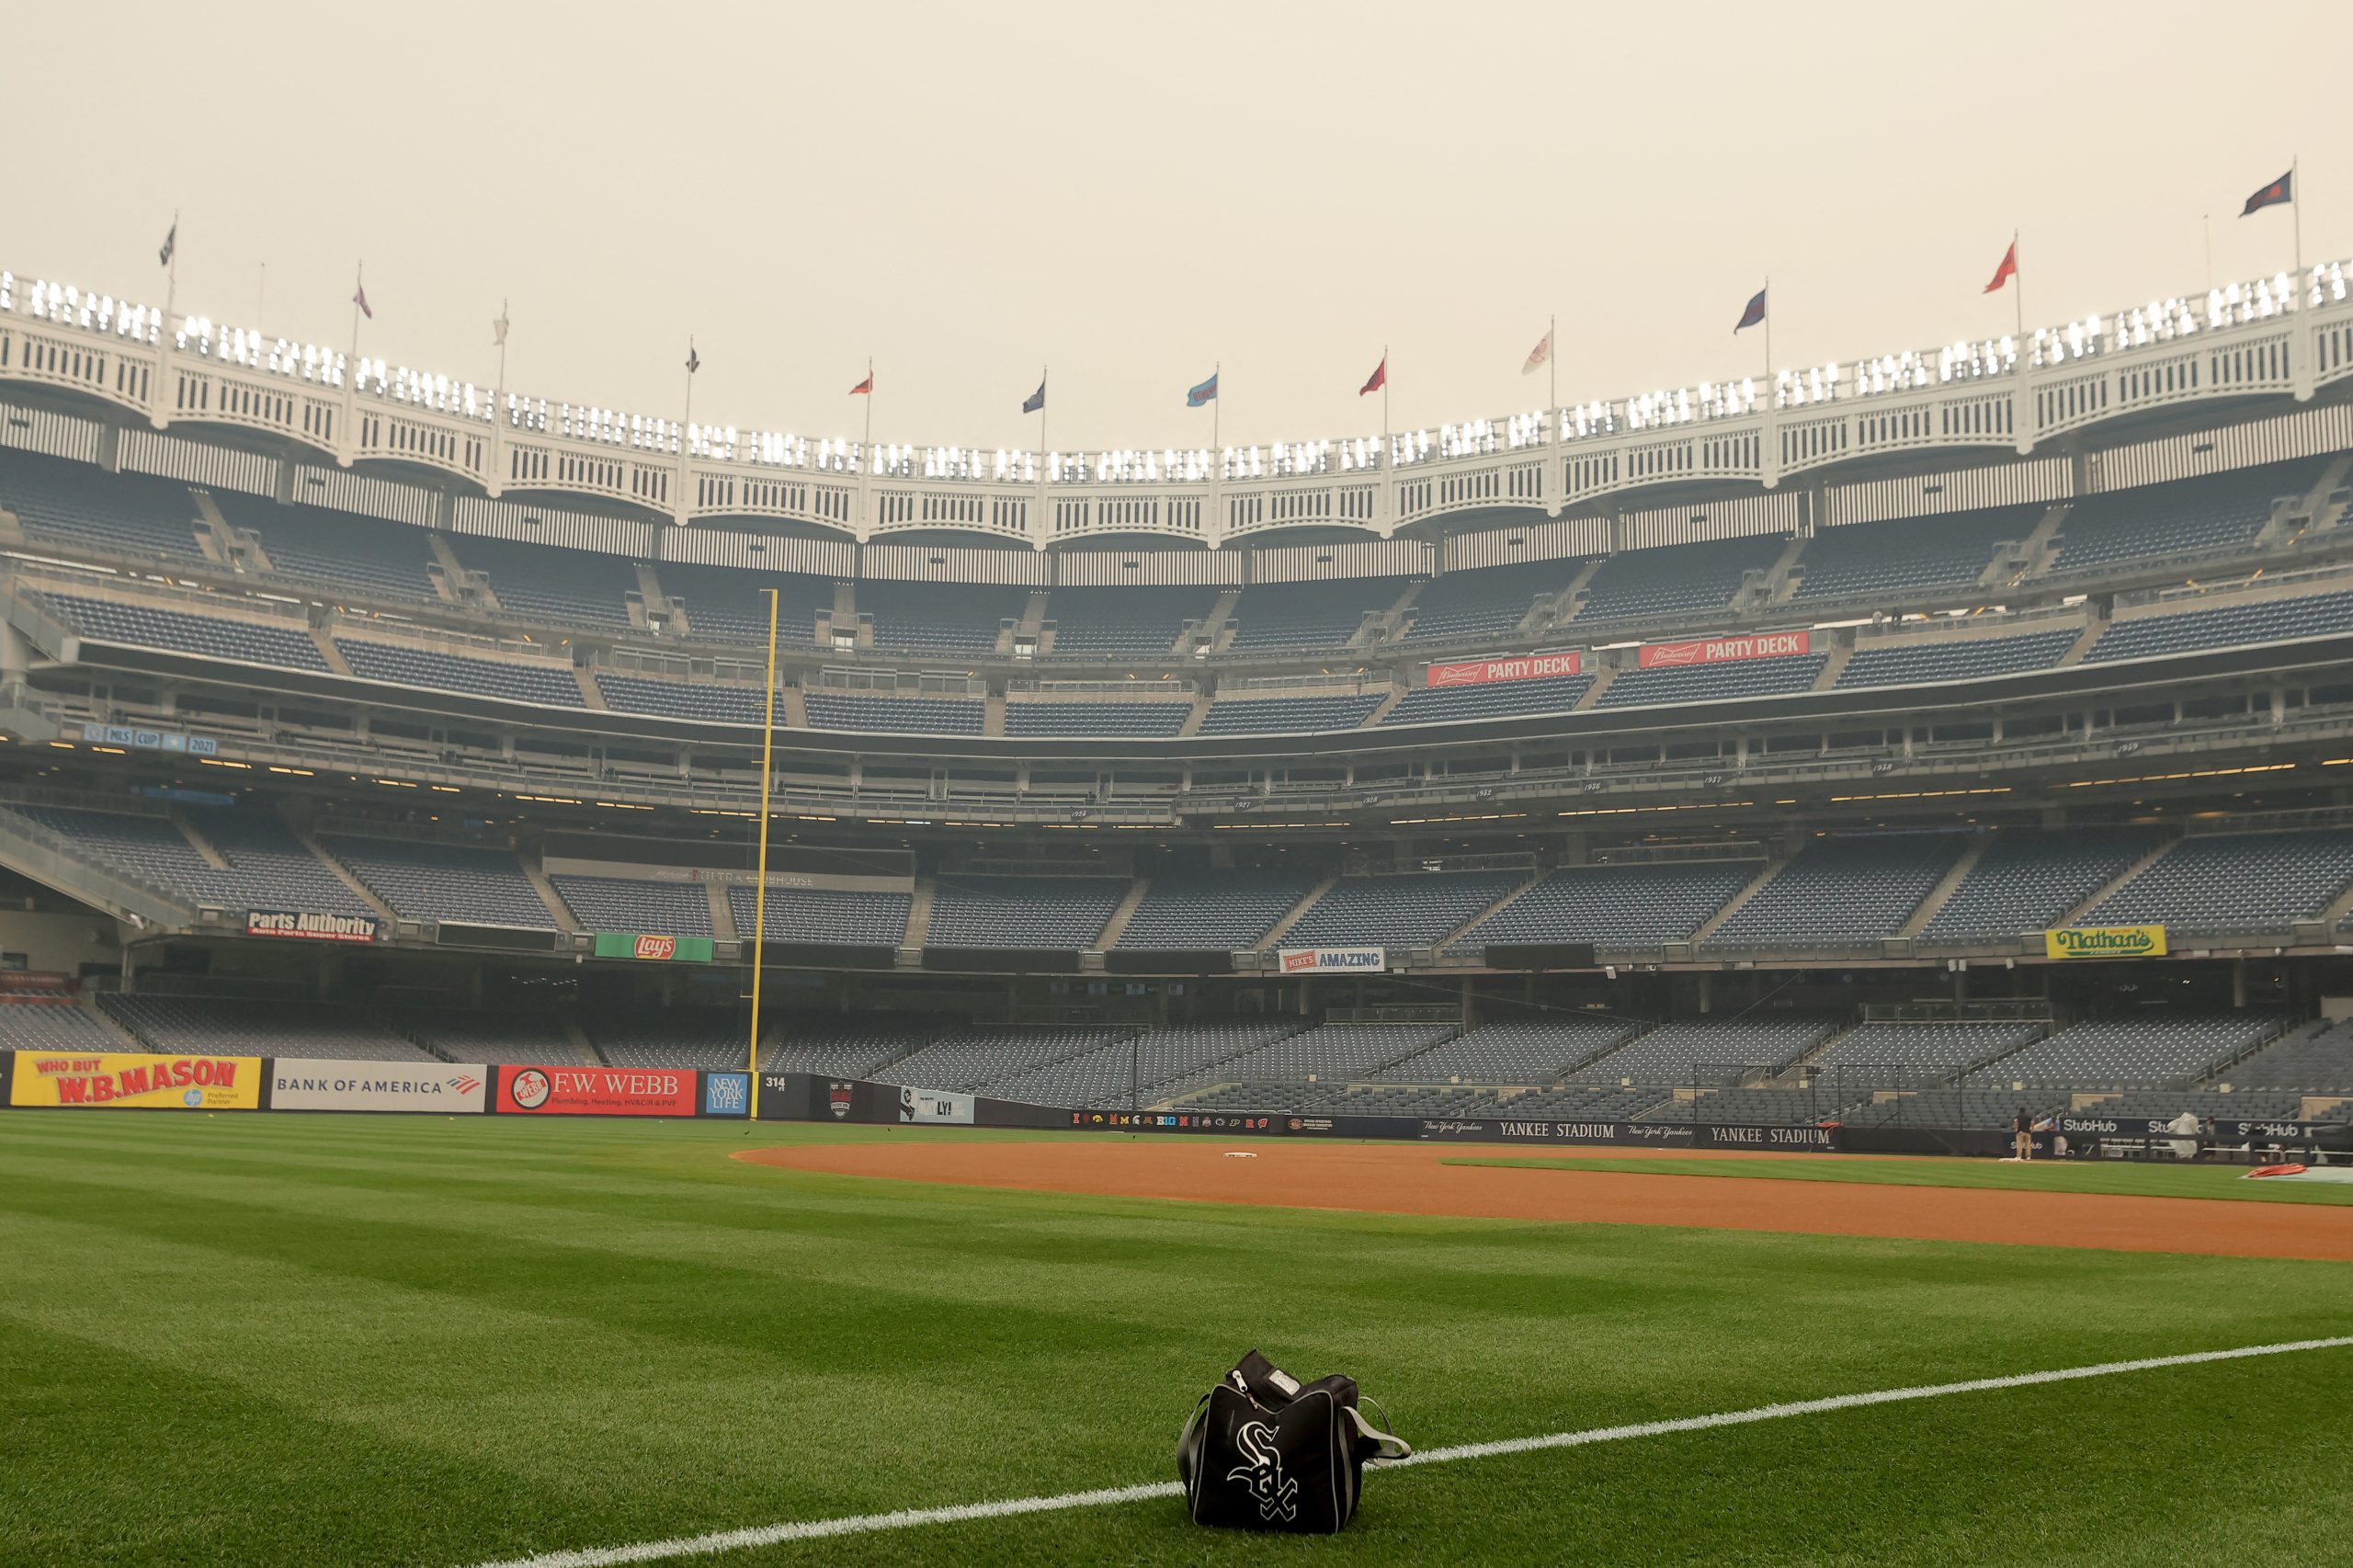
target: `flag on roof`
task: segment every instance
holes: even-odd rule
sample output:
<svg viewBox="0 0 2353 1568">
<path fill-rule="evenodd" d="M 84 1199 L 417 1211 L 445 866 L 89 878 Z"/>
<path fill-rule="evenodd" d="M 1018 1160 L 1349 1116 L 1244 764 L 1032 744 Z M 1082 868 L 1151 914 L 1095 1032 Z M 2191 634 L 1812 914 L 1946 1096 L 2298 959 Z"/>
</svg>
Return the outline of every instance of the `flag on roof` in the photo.
<svg viewBox="0 0 2353 1568">
<path fill-rule="evenodd" d="M 1041 376 L 1041 381 L 1036 392 L 1022 403 L 1021 410 L 1024 414 L 1041 411 L 1045 407 L 1046 396 L 1046 381 Z"/>
<path fill-rule="evenodd" d="M 847 395 L 867 395 L 872 392 L 874 385 L 874 375 L 870 369 L 869 372 L 861 381 L 851 388 Z"/>
<path fill-rule="evenodd" d="M 159 250 L 159 264 L 169 267 L 176 251 L 176 219 L 175 218 Z"/>
<path fill-rule="evenodd" d="M 690 338 L 689 356 L 684 366 L 690 376 L 699 370 L 699 357 L 691 335 Z"/>
<path fill-rule="evenodd" d="M 1735 334 L 1751 326 L 1761 324 L 1766 320 L 1768 290 L 1760 289 L 1746 304 L 1741 316 L 1734 327 Z"/>
<path fill-rule="evenodd" d="M 506 344 L 509 328 L 506 302 L 502 301 L 502 313 L 492 323 L 494 337 L 494 347 L 503 347 Z"/>
<path fill-rule="evenodd" d="M 1370 376 L 1359 389 L 1359 396 L 1386 388 L 1386 361 L 1385 355 Z"/>
<path fill-rule="evenodd" d="M 2015 239 L 2003 256 L 1990 282 L 1984 286 L 1983 292 L 1991 293 L 2001 290 L 2008 280 L 2018 274 L 2017 244 Z"/>
<path fill-rule="evenodd" d="M 2269 206 L 2293 202 L 2293 171 L 2291 170 L 2247 198 L 2240 216 L 2246 216 Z"/>
<path fill-rule="evenodd" d="M 1218 397 L 1219 374 L 1214 372 L 1212 376 L 1188 389 L 1187 395 L 1187 407 L 1199 407 Z"/>
<path fill-rule="evenodd" d="M 1522 375 L 1533 373 L 1551 361 L 1553 346 L 1553 332 L 1550 328 L 1529 353 L 1522 368 Z"/>
<path fill-rule="evenodd" d="M 365 317 L 372 321 L 372 310 L 366 296 L 364 289 L 364 278 L 358 283 L 352 301 Z"/>
</svg>

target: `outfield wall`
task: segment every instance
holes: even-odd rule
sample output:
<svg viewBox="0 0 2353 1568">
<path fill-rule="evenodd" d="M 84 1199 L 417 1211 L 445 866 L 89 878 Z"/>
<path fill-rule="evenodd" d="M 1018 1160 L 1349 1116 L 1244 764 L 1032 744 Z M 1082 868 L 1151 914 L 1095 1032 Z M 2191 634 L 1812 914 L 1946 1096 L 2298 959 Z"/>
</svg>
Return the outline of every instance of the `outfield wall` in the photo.
<svg viewBox="0 0 2353 1568">
<path fill-rule="evenodd" d="M 733 1119 L 749 1116 L 753 1074 L 740 1070 L 626 1069 L 601 1065 L 413 1062 L 129 1052 L 0 1051 L 0 1104 L 13 1108 L 258 1111 Z M 2008 1132 L 1979 1129 L 1316 1116 L 1274 1112 L 1127 1111 L 1043 1107 L 963 1093 L 792 1073 L 760 1074 L 760 1109 L 765 1119 L 1118 1131 L 1177 1135 L 1243 1135 L 1547 1145 L 1874 1153 L 2007 1154 L 2014 1142 Z M 2228 1119 L 2196 1142 L 2202 1146 L 2353 1150 L 2353 1126 Z M 2154 1119 L 2063 1116 L 2056 1125 L 2072 1147 L 2169 1145 L 2182 1138 Z M 2038 1155 L 2053 1153 L 2050 1132 L 2033 1138 Z"/>
<path fill-rule="evenodd" d="M 0 1051 L 0 1104 L 13 1108 L 343 1112 L 347 1113 L 744 1119 L 749 1113 L 751 1074 L 742 1071 L 615 1068 L 602 1065 L 501 1064 L 216 1056 L 199 1054 L 57 1051 Z"/>
<path fill-rule="evenodd" d="M 1129 1111 L 1061 1108 L 793 1073 L 763 1073 L 760 1107 L 764 1119 L 828 1120 L 871 1124 L 950 1121 L 988 1127 L 1107 1131 L 1153 1134 L 1286 1136 L 1562 1146 L 1582 1145 L 1828 1153 L 2002 1155 L 2012 1153 L 2013 1134 L 1995 1130 L 1875 1127 L 1321 1116 L 1270 1112 Z M 2316 1148 L 2353 1149 L 2353 1126 L 2293 1122 L 2218 1120 L 2211 1143 L 2234 1147 L 2245 1143 L 2283 1150 Z M 2077 1149 L 2107 1142 L 2143 1144 L 2176 1141 L 2161 1121 L 2063 1117 L 2060 1130 Z M 928 1115 L 926 1104 L 934 1098 L 958 1102 L 959 1116 Z M 2052 1154 L 2052 1134 L 2033 1138 L 2038 1155 Z"/>
</svg>

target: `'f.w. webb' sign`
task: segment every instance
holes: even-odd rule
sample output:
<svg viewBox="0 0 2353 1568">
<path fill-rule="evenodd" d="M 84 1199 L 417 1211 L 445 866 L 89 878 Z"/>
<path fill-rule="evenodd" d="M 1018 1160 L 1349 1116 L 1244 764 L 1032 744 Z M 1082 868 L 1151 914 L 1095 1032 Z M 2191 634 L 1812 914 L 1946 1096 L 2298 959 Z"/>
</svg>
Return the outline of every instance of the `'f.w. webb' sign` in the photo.
<svg viewBox="0 0 2353 1568">
<path fill-rule="evenodd" d="M 1673 667 L 1800 655 L 1810 653 L 1810 631 L 1799 631 L 1767 634 L 1748 635 L 1643 645 L 1638 653 L 1641 668 Z"/>
</svg>

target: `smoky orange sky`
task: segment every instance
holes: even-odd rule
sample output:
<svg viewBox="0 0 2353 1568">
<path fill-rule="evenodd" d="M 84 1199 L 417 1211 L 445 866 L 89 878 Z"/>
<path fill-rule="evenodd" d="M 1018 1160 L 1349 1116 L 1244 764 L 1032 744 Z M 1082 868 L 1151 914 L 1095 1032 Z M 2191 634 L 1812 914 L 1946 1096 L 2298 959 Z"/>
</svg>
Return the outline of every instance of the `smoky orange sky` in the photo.
<svg viewBox="0 0 2353 1568">
<path fill-rule="evenodd" d="M 1221 365 L 1227 443 L 1374 432 L 1381 401 L 1355 394 L 1388 345 L 1398 428 L 1540 407 L 1545 381 L 1518 369 L 1555 312 L 1564 403 L 1761 371 L 1763 335 L 1730 328 L 1769 273 L 1777 363 L 1815 363 L 2008 331 L 2013 301 L 1979 291 L 2019 228 L 2029 327 L 2200 288 L 2222 281 L 2290 265 L 2292 213 L 2236 214 L 2301 152 L 2306 261 L 2353 251 L 2353 165 L 2345 86 L 2320 65 L 2353 57 L 2353 13 L 2338 3 L 1847 5 L 531 5 L 86 4 L 10 23 L 8 220 L 0 267 L 155 304 L 165 297 L 155 250 L 179 210 L 179 308 L 279 335 L 347 347 L 354 262 L 366 258 L 366 354 L 488 384 L 498 368 L 490 323 L 510 302 L 509 389 L 647 414 L 679 415 L 689 333 L 701 354 L 695 418 L 817 436 L 858 434 L 863 409 L 846 391 L 877 364 L 876 439 L 1029 447 L 1039 423 L 1017 410 L 1050 362 L 1052 446 L 1207 445 L 1212 414 L 1183 407 L 1184 390 Z"/>
</svg>

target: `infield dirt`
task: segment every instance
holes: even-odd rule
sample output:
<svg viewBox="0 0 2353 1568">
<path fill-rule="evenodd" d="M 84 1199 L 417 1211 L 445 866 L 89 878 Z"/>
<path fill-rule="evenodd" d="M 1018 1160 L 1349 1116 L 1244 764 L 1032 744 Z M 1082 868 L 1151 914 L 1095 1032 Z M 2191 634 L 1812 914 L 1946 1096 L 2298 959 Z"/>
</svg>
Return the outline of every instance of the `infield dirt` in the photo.
<svg viewBox="0 0 2353 1568">
<path fill-rule="evenodd" d="M 2353 1209 L 2213 1202 L 2189 1199 L 1773 1181 L 1767 1179 L 1474 1166 L 1442 1163 L 1466 1153 L 1464 1144 L 1312 1144 L 1205 1139 L 1119 1142 L 1049 1139 L 1026 1142 L 933 1142 L 913 1136 L 905 1141 L 742 1151 L 735 1159 L 810 1172 L 970 1187 L 1279 1207 L 1512 1220 L 1651 1225 L 2298 1259 L 2353 1260 Z"/>
</svg>

